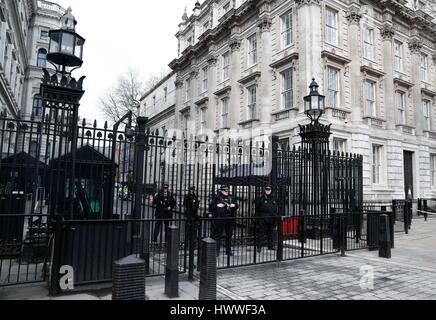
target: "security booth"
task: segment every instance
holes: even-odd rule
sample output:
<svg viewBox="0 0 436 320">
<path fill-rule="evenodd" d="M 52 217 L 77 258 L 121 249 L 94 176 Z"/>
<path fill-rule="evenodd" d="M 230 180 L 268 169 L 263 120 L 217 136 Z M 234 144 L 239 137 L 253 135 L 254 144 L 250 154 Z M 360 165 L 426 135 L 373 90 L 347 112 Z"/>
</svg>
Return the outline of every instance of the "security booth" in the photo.
<svg viewBox="0 0 436 320">
<path fill-rule="evenodd" d="M 25 216 L 32 214 L 32 200 L 39 201 L 43 201 L 43 193 L 35 192 L 45 187 L 47 171 L 47 165 L 24 152 L 9 155 L 5 154 L 0 155 L 0 256 L 14 256 L 20 254 L 27 220 L 31 223 L 30 216 Z M 34 196 L 39 198 L 33 199 Z"/>
<path fill-rule="evenodd" d="M 47 176 L 47 172 L 48 166 L 27 153 L 23 152 L 7 156 L 5 153 L 0 160 L 0 194 L 12 194 L 12 192 L 25 194 L 33 194 L 35 186 L 39 188 L 46 186 Z"/>
<path fill-rule="evenodd" d="M 82 220 L 119 219 L 112 214 L 113 210 L 108 204 L 111 202 L 108 200 L 115 185 L 115 176 L 116 172 L 112 172 L 112 161 L 104 154 L 94 147 L 87 145 L 78 149 L 76 153 L 74 191 L 74 198 L 70 199 L 69 194 L 70 178 L 65 173 L 71 171 L 71 163 L 69 154 L 60 157 L 51 161 L 50 165 L 52 193 L 50 198 L 51 204 L 50 215 L 63 215 L 66 220 Z M 70 214 L 71 200 L 73 203 L 73 215 Z M 118 169 L 117 163 L 114 168 Z"/>
</svg>

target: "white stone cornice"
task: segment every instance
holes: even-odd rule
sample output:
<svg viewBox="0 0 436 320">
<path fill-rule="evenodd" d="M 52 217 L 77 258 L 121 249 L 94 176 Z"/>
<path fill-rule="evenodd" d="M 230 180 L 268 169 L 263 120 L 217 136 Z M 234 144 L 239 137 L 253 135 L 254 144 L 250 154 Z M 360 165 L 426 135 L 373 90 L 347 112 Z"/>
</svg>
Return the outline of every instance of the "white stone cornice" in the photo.
<svg viewBox="0 0 436 320">
<path fill-rule="evenodd" d="M 233 38 L 232 40 L 231 38 L 229 45 L 231 49 L 232 52 L 239 51 L 241 46 L 241 42 L 239 38 Z"/>
<path fill-rule="evenodd" d="M 410 49 L 412 54 L 420 54 L 421 50 L 423 46 L 423 43 L 421 39 L 417 37 L 414 37 L 409 43 L 409 49 Z"/>
<path fill-rule="evenodd" d="M 272 22 L 271 18 L 269 17 L 264 17 L 260 19 L 258 25 L 259 28 L 262 33 L 265 32 L 269 32 L 271 28 Z"/>
<path fill-rule="evenodd" d="M 360 21 L 362 17 L 362 15 L 357 7 L 351 7 L 349 11 L 347 11 L 346 16 L 347 21 L 348 19 L 349 24 L 354 25 L 360 25 Z"/>
<path fill-rule="evenodd" d="M 295 0 L 295 2 L 299 8 L 300 7 L 306 5 L 311 5 L 313 4 L 320 5 L 321 1 L 322 0 Z"/>
<path fill-rule="evenodd" d="M 395 28 L 391 25 L 390 24 L 386 24 L 381 28 L 380 32 L 382 37 L 384 41 L 391 41 L 396 32 Z"/>
</svg>

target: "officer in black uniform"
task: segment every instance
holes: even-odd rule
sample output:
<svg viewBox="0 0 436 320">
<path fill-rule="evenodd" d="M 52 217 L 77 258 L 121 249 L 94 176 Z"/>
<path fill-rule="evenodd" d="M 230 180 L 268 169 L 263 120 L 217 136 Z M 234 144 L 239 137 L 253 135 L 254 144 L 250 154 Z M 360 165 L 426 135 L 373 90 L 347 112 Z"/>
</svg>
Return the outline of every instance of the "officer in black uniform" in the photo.
<svg viewBox="0 0 436 320">
<path fill-rule="evenodd" d="M 168 184 L 164 184 L 161 191 L 155 195 L 153 204 L 156 206 L 156 217 L 159 221 L 156 222 L 154 233 L 154 242 L 157 242 L 160 233 L 162 228 L 162 222 L 158 219 L 172 219 L 172 212 L 176 205 L 176 201 L 172 193 L 170 192 Z M 169 225 L 170 221 L 164 221 L 165 229 L 165 233 L 167 232 Z"/>
<path fill-rule="evenodd" d="M 233 234 L 234 225 L 235 225 L 236 212 L 239 208 L 238 204 L 232 198 L 229 193 L 229 186 L 222 186 L 219 191 L 210 205 L 209 209 L 212 214 L 214 219 L 213 224 L 212 233 L 212 237 L 217 243 L 217 257 L 220 254 L 221 242 L 225 231 L 226 234 L 226 252 L 228 256 L 233 256 L 233 253 L 231 249 L 231 242 Z"/>
<path fill-rule="evenodd" d="M 194 241 L 198 238 L 199 216 L 198 212 L 199 210 L 199 206 L 200 202 L 197 194 L 196 193 L 196 187 L 190 187 L 188 194 L 184 198 L 183 204 L 187 220 L 186 239 L 189 239 L 190 241 Z"/>
<path fill-rule="evenodd" d="M 274 244 L 273 233 L 278 221 L 278 205 L 277 201 L 273 195 L 272 185 L 271 187 L 270 185 L 265 187 L 261 196 L 256 199 L 256 212 L 257 240 L 257 251 L 260 253 L 265 242 L 265 236 L 267 237 L 268 250 L 274 250 Z"/>
</svg>

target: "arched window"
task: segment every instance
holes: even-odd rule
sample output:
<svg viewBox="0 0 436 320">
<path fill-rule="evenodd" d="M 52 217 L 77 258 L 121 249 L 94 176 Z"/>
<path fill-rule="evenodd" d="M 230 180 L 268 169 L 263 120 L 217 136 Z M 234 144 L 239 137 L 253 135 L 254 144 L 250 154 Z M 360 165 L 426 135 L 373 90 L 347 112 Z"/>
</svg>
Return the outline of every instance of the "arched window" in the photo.
<svg viewBox="0 0 436 320">
<path fill-rule="evenodd" d="M 33 105 L 33 115 L 37 117 L 42 116 L 43 102 L 43 100 L 41 96 L 40 95 L 36 95 L 34 96 Z"/>
<path fill-rule="evenodd" d="M 37 66 L 43 68 L 47 67 L 46 66 L 47 56 L 47 51 L 44 49 L 40 49 L 38 52 L 37 62 Z"/>
</svg>

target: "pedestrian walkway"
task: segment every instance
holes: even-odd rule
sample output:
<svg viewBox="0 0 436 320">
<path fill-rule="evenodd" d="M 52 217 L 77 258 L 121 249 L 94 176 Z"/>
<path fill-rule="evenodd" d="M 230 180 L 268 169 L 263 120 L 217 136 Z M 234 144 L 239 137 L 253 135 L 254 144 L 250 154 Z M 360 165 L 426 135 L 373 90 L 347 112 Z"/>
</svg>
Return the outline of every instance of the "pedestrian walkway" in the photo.
<svg viewBox="0 0 436 320">
<path fill-rule="evenodd" d="M 231 269 L 220 270 L 218 274 L 218 300 L 436 300 L 436 219 L 427 222 L 415 220 L 410 235 L 397 235 L 391 259 L 378 258 L 378 251 L 370 252 L 365 250 L 349 252 L 345 258 L 337 254 L 278 263 Z M 42 286 L 29 286 L 25 287 L 0 288 L 0 300 L 111 300 L 111 290 L 91 291 L 53 298 L 49 297 L 46 289 Z M 187 281 L 186 275 L 181 275 L 180 282 L 180 300 L 197 300 L 199 292 L 199 278 L 192 282 Z M 164 293 L 164 277 L 148 278 L 146 294 L 149 300 L 168 300 Z"/>
</svg>

